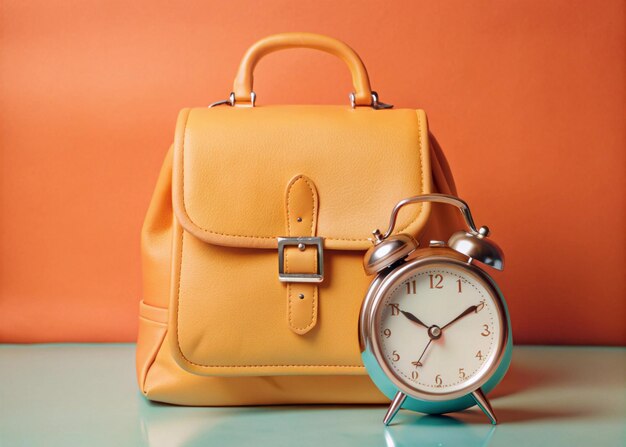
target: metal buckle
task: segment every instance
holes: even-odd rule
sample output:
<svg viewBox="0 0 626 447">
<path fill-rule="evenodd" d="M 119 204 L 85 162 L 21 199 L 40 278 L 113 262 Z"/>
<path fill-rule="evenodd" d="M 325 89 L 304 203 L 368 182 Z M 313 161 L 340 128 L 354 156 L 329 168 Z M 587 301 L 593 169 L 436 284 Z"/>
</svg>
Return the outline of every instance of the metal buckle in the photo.
<svg viewBox="0 0 626 447">
<path fill-rule="evenodd" d="M 284 282 L 322 283 L 324 276 L 323 249 L 323 239 L 319 237 L 278 237 L 278 259 L 279 281 Z M 316 246 L 317 252 L 317 273 L 286 273 L 284 266 L 284 251 L 286 246 L 296 246 L 303 250 L 308 246 Z"/>
</svg>

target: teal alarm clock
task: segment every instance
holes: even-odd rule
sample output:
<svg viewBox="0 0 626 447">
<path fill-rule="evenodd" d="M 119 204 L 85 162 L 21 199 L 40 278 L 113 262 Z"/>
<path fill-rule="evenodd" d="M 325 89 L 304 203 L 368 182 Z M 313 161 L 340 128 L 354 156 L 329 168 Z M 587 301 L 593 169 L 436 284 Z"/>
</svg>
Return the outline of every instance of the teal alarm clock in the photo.
<svg viewBox="0 0 626 447">
<path fill-rule="evenodd" d="M 364 266 L 367 274 L 376 275 L 368 290 L 360 312 L 359 331 L 363 362 L 374 383 L 392 401 L 383 421 L 387 426 L 401 408 L 432 414 L 456 412 L 477 404 L 494 425 L 498 422 L 487 395 L 503 378 L 511 362 L 512 342 L 510 319 L 505 300 L 498 286 L 485 270 L 484 266 L 500 270 L 505 266 L 502 249 L 489 238 L 489 229 L 484 226 L 477 229 L 467 204 L 457 197 L 440 194 L 427 194 L 402 200 L 394 207 L 386 234 L 374 230 L 373 245 L 365 255 Z M 457 206 L 469 229 L 454 233 L 447 242 L 432 240 L 428 247 L 418 248 L 418 243 L 408 234 L 391 235 L 400 209 L 410 203 L 436 202 Z"/>
</svg>

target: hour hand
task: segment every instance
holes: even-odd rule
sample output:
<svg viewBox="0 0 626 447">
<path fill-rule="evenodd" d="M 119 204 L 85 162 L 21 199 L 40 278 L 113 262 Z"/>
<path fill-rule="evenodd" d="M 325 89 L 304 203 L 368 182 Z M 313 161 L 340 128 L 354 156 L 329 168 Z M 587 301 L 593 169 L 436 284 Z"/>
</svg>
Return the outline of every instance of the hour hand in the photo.
<svg viewBox="0 0 626 447">
<path fill-rule="evenodd" d="M 400 312 L 408 319 L 411 321 L 428 329 L 430 327 L 424 323 L 416 317 L 416 316 L 409 312 L 401 310 Z"/>
</svg>

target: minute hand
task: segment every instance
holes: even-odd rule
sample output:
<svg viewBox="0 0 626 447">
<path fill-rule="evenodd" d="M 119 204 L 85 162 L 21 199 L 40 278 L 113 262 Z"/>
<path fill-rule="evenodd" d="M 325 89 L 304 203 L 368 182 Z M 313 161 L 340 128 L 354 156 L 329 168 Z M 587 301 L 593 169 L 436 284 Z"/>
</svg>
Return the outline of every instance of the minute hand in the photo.
<svg viewBox="0 0 626 447">
<path fill-rule="evenodd" d="M 478 307 L 477 305 L 473 305 L 468 308 L 464 311 L 458 316 L 448 323 L 442 327 L 441 326 L 441 330 L 442 330 L 459 320 L 469 314 L 473 312 L 477 312 Z"/>
</svg>

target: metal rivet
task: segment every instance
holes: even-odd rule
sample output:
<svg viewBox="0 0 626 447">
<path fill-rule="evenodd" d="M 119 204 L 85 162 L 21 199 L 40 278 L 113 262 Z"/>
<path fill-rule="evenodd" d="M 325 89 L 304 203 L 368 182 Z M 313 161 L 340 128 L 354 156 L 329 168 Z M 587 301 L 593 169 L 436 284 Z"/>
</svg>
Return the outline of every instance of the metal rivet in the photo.
<svg viewBox="0 0 626 447">
<path fill-rule="evenodd" d="M 300 251 L 304 251 L 306 247 L 305 244 L 301 243 L 299 243 L 298 246 L 297 246 Z"/>
<path fill-rule="evenodd" d="M 301 299 L 304 299 L 305 295 L 304 297 L 304 294 L 300 293 L 302 294 L 300 294 L 297 296 Z"/>
<path fill-rule="evenodd" d="M 302 222 L 302 217 L 297 217 L 297 222 Z"/>
</svg>

